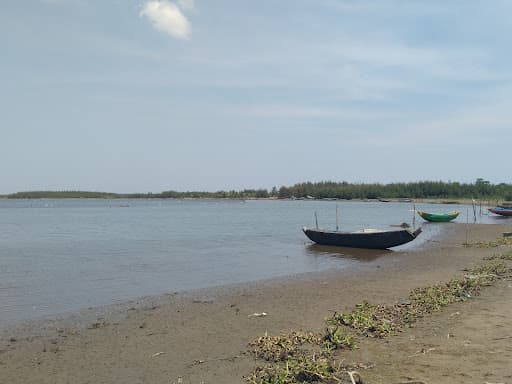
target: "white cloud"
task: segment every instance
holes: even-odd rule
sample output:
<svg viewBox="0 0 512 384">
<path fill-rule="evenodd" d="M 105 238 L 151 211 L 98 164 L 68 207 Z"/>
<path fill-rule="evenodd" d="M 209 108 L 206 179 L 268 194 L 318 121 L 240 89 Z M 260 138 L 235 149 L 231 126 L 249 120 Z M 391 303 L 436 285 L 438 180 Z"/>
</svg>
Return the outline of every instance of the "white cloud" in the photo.
<svg viewBox="0 0 512 384">
<path fill-rule="evenodd" d="M 191 27 L 189 21 L 175 4 L 166 0 L 155 0 L 151 1 L 147 1 L 139 15 L 148 17 L 155 28 L 160 31 L 166 33 L 175 38 L 180 39 L 189 39 L 191 32 Z M 185 1 L 185 3 L 194 5 L 191 1 Z"/>
</svg>

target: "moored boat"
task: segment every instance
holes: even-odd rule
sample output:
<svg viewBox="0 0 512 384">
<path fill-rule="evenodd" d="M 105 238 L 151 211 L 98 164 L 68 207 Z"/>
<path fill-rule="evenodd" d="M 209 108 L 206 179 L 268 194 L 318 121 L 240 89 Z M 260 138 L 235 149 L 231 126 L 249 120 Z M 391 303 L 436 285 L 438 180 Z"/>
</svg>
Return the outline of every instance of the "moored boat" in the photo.
<svg viewBox="0 0 512 384">
<path fill-rule="evenodd" d="M 303 228 L 304 233 L 309 239 L 318 244 L 357 248 L 380 249 L 387 249 L 407 243 L 415 239 L 421 232 L 421 227 L 415 231 L 411 231 L 407 229 L 395 230 L 389 230 L 367 229 L 351 232 L 321 230 L 323 229 Z"/>
<path fill-rule="evenodd" d="M 494 207 L 496 208 L 489 208 L 489 211 L 495 214 L 503 216 L 512 216 L 512 208 Z"/>
<path fill-rule="evenodd" d="M 459 211 L 453 211 L 449 213 L 429 213 L 421 211 L 418 211 L 418 215 L 424 219 L 425 220 L 431 222 L 449 222 L 455 219 L 460 213 Z"/>
</svg>

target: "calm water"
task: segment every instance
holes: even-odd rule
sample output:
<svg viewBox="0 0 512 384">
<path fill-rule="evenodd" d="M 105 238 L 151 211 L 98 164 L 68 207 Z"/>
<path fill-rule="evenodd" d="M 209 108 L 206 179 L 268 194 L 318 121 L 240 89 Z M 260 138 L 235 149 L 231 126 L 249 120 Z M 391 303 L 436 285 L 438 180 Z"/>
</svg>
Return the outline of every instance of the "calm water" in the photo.
<svg viewBox="0 0 512 384">
<path fill-rule="evenodd" d="M 411 203 L 328 202 L 324 201 L 244 201 L 134 200 L 110 200 L 79 199 L 75 200 L 0 200 L 0 327 L 22 320 L 35 319 L 90 307 L 113 303 L 142 296 L 278 277 L 333 268 L 353 268 L 372 259 L 356 251 L 345 251 L 346 257 L 323 247 L 312 247 L 301 231 L 302 226 L 314 226 L 314 211 L 318 213 L 319 226 L 334 229 L 336 204 L 340 210 L 340 219 L 343 229 L 388 228 L 390 224 L 412 223 L 413 212 Z M 416 208 L 436 212 L 459 209 L 463 212 L 457 221 L 466 223 L 466 207 L 422 204 Z M 401 248 L 417 247 L 436 234 L 441 226 L 427 225 L 421 237 Z M 494 222 L 494 217 L 478 217 L 479 222 Z M 416 226 L 424 222 L 416 215 Z"/>
</svg>

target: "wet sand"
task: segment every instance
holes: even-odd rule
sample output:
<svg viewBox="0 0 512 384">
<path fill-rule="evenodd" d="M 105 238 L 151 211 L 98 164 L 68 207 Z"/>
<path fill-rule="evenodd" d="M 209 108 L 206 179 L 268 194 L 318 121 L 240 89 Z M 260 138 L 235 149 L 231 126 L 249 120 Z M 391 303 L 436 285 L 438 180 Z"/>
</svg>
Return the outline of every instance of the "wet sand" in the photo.
<svg viewBox="0 0 512 384">
<path fill-rule="evenodd" d="M 89 311 L 62 319 L 29 324 L 0 331 L 0 382 L 5 383 L 220 383 L 239 383 L 259 362 L 247 353 L 247 343 L 264 333 L 277 334 L 292 330 L 319 331 L 324 328 L 323 319 L 335 310 L 351 310 L 355 304 L 365 299 L 375 303 L 393 303 L 408 296 L 410 289 L 445 281 L 462 273 L 462 269 L 479 264 L 485 257 L 511 248 L 465 248 L 466 226 L 461 224 L 447 224 L 442 236 L 415 250 L 383 253 L 372 258 L 355 271 L 341 270 L 324 273 L 307 274 L 288 279 L 275 280 L 143 299 L 121 305 Z M 464 303 L 451 305 L 441 312 L 420 321 L 417 326 L 396 336 L 381 340 L 365 339 L 358 350 L 344 352 L 341 358 L 348 362 L 361 362 L 373 368 L 360 372 L 367 383 L 397 383 L 411 381 L 431 383 L 512 383 L 512 282 L 506 280 L 483 290 L 481 295 Z M 494 240 L 510 229 L 510 225 L 470 225 L 469 242 Z M 251 316 L 264 311 L 266 316 Z"/>
</svg>

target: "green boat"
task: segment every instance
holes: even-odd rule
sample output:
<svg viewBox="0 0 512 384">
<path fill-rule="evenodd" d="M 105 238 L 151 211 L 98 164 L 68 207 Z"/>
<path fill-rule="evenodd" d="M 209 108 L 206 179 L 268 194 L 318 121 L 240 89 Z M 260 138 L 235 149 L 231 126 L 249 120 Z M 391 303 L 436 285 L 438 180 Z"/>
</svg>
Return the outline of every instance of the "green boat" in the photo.
<svg viewBox="0 0 512 384">
<path fill-rule="evenodd" d="M 458 211 L 453 211 L 449 213 L 427 213 L 422 211 L 418 211 L 418 213 L 421 217 L 427 221 L 432 222 L 448 222 L 453 220 L 458 216 L 460 212 Z"/>
</svg>

